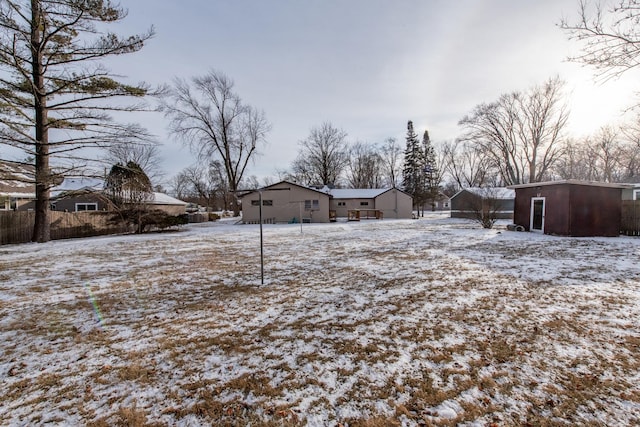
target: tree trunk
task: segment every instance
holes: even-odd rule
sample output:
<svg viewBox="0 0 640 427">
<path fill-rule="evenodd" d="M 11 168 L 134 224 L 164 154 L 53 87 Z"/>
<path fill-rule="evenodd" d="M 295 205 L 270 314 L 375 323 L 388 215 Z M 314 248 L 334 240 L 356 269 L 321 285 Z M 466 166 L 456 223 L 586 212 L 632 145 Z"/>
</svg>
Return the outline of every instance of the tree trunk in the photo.
<svg viewBox="0 0 640 427">
<path fill-rule="evenodd" d="M 31 7 L 32 11 L 31 36 L 32 70 L 35 111 L 35 165 L 36 183 L 35 220 L 32 241 L 42 243 L 50 240 L 50 173 L 47 116 L 47 106 L 46 91 L 44 83 L 43 54 L 41 46 L 42 11 L 39 0 L 31 0 Z"/>
</svg>

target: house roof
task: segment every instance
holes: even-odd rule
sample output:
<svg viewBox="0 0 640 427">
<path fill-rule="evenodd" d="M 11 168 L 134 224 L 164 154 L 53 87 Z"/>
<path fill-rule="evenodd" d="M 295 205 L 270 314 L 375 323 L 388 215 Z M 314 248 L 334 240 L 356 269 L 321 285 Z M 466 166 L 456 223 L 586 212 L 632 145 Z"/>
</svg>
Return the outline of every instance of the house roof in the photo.
<svg viewBox="0 0 640 427">
<path fill-rule="evenodd" d="M 23 198 L 35 198 L 35 169 L 34 165 L 18 162 L 4 160 L 0 160 L 0 194 Z"/>
<path fill-rule="evenodd" d="M 335 199 L 373 199 L 388 191 L 392 190 L 392 188 L 376 189 L 343 189 L 329 188 L 327 185 L 320 189 L 299 184 L 284 180 L 260 189 L 261 190 L 265 191 L 273 187 L 284 184 L 296 186 L 314 192 L 323 194 Z M 240 197 L 242 198 L 257 192 L 257 190 L 251 190 Z M 398 189 L 397 189 L 399 191 L 403 191 Z"/>
<path fill-rule="evenodd" d="M 85 177 L 78 177 L 76 178 L 65 178 L 62 184 L 53 188 L 51 191 L 51 197 L 58 197 L 61 195 L 72 193 L 93 192 L 102 192 L 104 189 L 104 179 Z M 162 205 L 182 205 L 186 206 L 188 203 L 159 192 L 154 192 L 152 200 L 148 201 L 149 204 Z"/>
<path fill-rule="evenodd" d="M 264 191 L 271 189 L 276 186 L 283 184 L 295 186 L 304 189 L 325 195 L 329 195 L 326 192 L 310 187 L 295 183 L 290 181 L 284 180 L 265 187 L 259 189 L 251 190 L 239 197 L 242 198 L 258 192 L 259 190 Z"/>
<path fill-rule="evenodd" d="M 148 202 L 149 204 L 164 205 L 177 205 L 186 206 L 188 203 L 178 199 L 172 197 L 164 193 L 154 192 L 154 199 Z"/>
<path fill-rule="evenodd" d="M 633 184 L 629 184 L 611 183 L 588 181 L 574 180 L 560 180 L 556 181 L 550 181 L 534 183 L 511 185 L 506 188 L 513 189 L 548 186 L 553 185 L 577 185 L 592 186 L 614 188 L 620 189 L 629 188 L 633 188 Z"/>
<path fill-rule="evenodd" d="M 76 192 L 93 191 L 98 192 L 103 190 L 104 186 L 104 180 L 102 179 L 86 177 L 76 177 L 74 178 L 65 178 L 61 184 L 51 189 L 51 197 L 57 197 L 65 193 Z"/>
<path fill-rule="evenodd" d="M 468 192 L 481 197 L 489 197 L 501 200 L 515 199 L 515 191 L 509 187 L 470 187 L 461 190 L 456 193 L 451 199 L 456 198 L 460 194 L 464 192 Z"/>
<path fill-rule="evenodd" d="M 373 199 L 384 193 L 390 189 L 326 189 L 329 191 L 326 191 L 329 195 L 336 199 Z"/>
</svg>

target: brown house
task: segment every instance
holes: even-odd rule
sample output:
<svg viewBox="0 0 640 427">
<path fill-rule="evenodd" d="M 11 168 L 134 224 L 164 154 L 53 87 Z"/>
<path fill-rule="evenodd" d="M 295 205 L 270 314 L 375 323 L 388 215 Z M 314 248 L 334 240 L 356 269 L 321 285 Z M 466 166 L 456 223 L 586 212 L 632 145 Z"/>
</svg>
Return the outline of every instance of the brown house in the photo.
<svg viewBox="0 0 640 427">
<path fill-rule="evenodd" d="M 514 223 L 525 228 L 525 230 L 547 234 L 582 237 L 591 236 L 616 236 L 620 235 L 622 190 L 628 186 L 621 184 L 615 184 L 570 180 L 516 185 L 508 187 L 515 190 Z"/>
</svg>

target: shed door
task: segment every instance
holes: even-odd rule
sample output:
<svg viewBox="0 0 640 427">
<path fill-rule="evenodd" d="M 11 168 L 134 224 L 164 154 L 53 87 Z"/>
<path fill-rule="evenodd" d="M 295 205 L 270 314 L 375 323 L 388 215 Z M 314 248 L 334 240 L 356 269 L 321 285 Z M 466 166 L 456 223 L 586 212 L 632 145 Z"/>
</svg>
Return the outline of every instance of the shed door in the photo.
<svg viewBox="0 0 640 427">
<path fill-rule="evenodd" d="M 544 232 L 545 206 L 545 198 L 543 197 L 541 198 L 532 198 L 531 203 L 530 227 L 530 231 L 539 232 Z"/>
</svg>

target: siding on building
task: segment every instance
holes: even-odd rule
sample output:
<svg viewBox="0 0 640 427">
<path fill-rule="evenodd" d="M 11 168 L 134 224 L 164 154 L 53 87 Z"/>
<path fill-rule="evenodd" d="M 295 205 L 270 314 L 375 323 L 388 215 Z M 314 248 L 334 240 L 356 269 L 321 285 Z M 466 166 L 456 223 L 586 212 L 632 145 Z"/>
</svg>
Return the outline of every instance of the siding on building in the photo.
<svg viewBox="0 0 640 427">
<path fill-rule="evenodd" d="M 408 219 L 412 218 L 412 196 L 397 189 L 389 189 L 378 196 L 375 200 L 375 208 L 382 211 L 384 219 Z"/>
<path fill-rule="evenodd" d="M 462 218 L 475 219 L 478 213 L 481 209 L 483 195 L 487 195 L 493 199 L 497 212 L 496 217 L 499 219 L 512 219 L 514 214 L 515 193 L 511 190 L 503 188 L 490 188 L 484 189 L 474 188 L 462 189 L 451 198 L 451 218 Z"/>
<path fill-rule="evenodd" d="M 574 181 L 564 181 L 550 182 L 512 186 L 516 192 L 514 223 L 530 231 L 532 202 L 532 198 L 544 198 L 544 227 L 543 232 L 547 234 L 582 237 L 593 236 L 619 236 L 621 224 L 622 185 Z"/>
<path fill-rule="evenodd" d="M 302 221 L 316 223 L 329 222 L 329 195 L 320 191 L 301 186 L 287 181 L 284 181 L 262 189 L 263 208 L 262 213 L 263 222 L 300 222 L 302 214 Z M 242 204 L 243 222 L 248 223 L 259 223 L 259 193 L 255 191 L 241 197 Z"/>
</svg>

